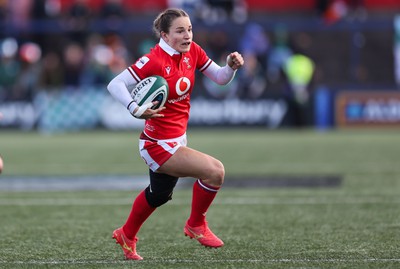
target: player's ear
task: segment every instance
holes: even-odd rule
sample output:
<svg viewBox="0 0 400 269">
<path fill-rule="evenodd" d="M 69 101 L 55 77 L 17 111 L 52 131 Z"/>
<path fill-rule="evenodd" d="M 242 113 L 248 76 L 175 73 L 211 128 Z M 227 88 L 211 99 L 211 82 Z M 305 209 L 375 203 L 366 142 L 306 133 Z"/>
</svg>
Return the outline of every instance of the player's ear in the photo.
<svg viewBox="0 0 400 269">
<path fill-rule="evenodd" d="M 162 31 L 161 30 L 160 35 L 162 39 L 163 37 L 164 41 L 168 42 L 168 34 L 166 32 Z"/>
</svg>

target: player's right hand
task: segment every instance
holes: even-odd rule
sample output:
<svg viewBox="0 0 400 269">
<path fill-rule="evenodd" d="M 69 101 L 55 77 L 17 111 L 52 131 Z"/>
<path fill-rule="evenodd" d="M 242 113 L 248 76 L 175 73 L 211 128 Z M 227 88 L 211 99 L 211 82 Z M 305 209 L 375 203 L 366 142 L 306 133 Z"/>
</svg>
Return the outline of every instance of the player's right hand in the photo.
<svg viewBox="0 0 400 269">
<path fill-rule="evenodd" d="M 156 109 L 152 109 L 150 108 L 158 104 L 158 101 L 153 101 L 155 102 L 150 103 L 140 106 L 137 107 L 132 114 L 135 118 L 142 119 L 156 118 L 160 117 L 164 117 L 164 114 L 163 114 L 158 113 L 165 109 L 165 107 L 161 107 Z"/>
</svg>

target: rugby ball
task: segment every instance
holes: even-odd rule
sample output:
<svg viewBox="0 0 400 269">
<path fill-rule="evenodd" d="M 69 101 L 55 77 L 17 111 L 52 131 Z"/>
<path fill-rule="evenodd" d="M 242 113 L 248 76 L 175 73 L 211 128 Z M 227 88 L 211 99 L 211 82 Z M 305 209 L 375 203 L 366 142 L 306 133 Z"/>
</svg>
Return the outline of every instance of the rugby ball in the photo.
<svg viewBox="0 0 400 269">
<path fill-rule="evenodd" d="M 142 80 L 135 86 L 131 92 L 132 97 L 134 102 L 135 102 L 140 106 L 150 103 L 154 101 L 158 101 L 159 103 L 150 108 L 155 109 L 163 107 L 168 97 L 169 88 L 167 82 L 163 77 L 159 76 L 151 76 Z"/>
</svg>

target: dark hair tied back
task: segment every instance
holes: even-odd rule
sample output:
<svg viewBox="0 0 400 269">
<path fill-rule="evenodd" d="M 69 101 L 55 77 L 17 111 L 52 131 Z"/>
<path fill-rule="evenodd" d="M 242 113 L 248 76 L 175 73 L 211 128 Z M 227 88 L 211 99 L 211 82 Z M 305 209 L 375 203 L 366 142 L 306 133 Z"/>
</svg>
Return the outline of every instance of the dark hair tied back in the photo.
<svg viewBox="0 0 400 269">
<path fill-rule="evenodd" d="M 184 10 L 180 9 L 170 8 L 171 9 L 167 9 L 159 14 L 153 23 L 153 30 L 156 36 L 159 38 L 162 32 L 168 33 L 171 26 L 173 20 L 179 17 L 189 17 L 189 16 Z"/>
</svg>

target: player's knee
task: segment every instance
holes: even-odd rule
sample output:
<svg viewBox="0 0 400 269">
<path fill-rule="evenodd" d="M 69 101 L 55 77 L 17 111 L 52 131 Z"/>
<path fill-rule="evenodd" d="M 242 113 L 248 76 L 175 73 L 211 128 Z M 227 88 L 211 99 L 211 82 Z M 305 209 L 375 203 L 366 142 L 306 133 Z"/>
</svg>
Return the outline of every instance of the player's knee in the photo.
<svg viewBox="0 0 400 269">
<path fill-rule="evenodd" d="M 159 207 L 164 204 L 168 202 L 170 200 L 172 200 L 173 191 L 171 189 L 170 191 L 158 192 L 151 191 L 150 187 L 147 187 L 145 191 L 147 201 L 151 207 Z"/>
<path fill-rule="evenodd" d="M 224 181 L 225 173 L 225 169 L 223 164 L 219 161 L 216 161 L 214 165 L 210 174 L 210 175 L 207 180 L 210 185 L 218 187 L 222 186 L 222 185 Z"/>
</svg>

